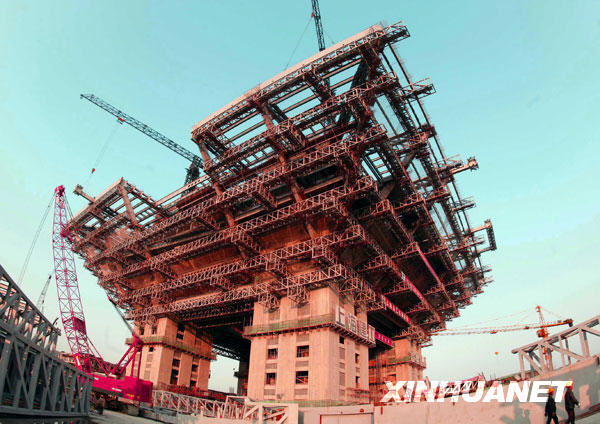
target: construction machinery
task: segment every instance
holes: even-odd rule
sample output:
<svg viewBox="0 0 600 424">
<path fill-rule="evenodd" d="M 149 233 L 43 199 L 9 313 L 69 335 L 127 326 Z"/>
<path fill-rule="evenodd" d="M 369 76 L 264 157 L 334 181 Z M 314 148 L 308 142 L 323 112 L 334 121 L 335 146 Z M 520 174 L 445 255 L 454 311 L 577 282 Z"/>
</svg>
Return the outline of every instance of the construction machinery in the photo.
<svg viewBox="0 0 600 424">
<path fill-rule="evenodd" d="M 312 0 L 312 16 L 315 22 L 316 29 L 319 48 L 319 52 L 325 50 L 325 43 L 323 33 L 323 28 L 322 24 L 320 11 L 319 4 L 318 0 Z"/>
<path fill-rule="evenodd" d="M 52 240 L 55 276 L 61 320 L 76 366 L 94 377 L 92 387 L 94 391 L 115 395 L 117 397 L 135 401 L 150 402 L 152 393 L 152 383 L 140 379 L 138 375 L 134 376 L 136 358 L 141 350 L 142 341 L 133 333 L 133 341 L 125 353 L 116 365 L 112 367 L 106 363 L 88 336 L 78 283 L 73 251 L 72 250 L 73 237 L 67 223 L 72 217 L 65 194 L 65 189 L 62 185 L 55 188 L 55 195 Z M 129 365 L 129 375 L 124 375 Z"/>
<path fill-rule="evenodd" d="M 43 314 L 44 309 L 44 305 L 47 292 L 50 282 L 51 282 L 52 274 L 49 274 L 47 279 L 44 285 L 37 302 L 36 305 L 40 310 Z"/>
<path fill-rule="evenodd" d="M 433 332 L 431 336 L 440 335 L 455 335 L 478 334 L 496 334 L 502 332 L 523 331 L 521 330 L 537 329 L 536 333 L 540 338 L 544 339 L 548 337 L 547 327 L 548 328 L 564 325 L 573 326 L 573 319 L 562 319 L 548 322 L 544 319 L 540 305 L 535 307 L 535 309 L 539 316 L 539 323 L 523 324 L 517 324 L 504 326 L 486 327 L 455 329 L 443 329 Z"/>
<path fill-rule="evenodd" d="M 130 116 L 101 99 L 93 94 L 81 94 L 81 97 L 87 100 L 115 116 L 121 124 L 126 123 L 134 128 L 168 148 L 191 162 L 187 170 L 185 185 L 195 180 L 199 177 L 199 170 L 203 165 L 202 159 L 198 156 L 183 147 L 145 124 Z"/>
</svg>

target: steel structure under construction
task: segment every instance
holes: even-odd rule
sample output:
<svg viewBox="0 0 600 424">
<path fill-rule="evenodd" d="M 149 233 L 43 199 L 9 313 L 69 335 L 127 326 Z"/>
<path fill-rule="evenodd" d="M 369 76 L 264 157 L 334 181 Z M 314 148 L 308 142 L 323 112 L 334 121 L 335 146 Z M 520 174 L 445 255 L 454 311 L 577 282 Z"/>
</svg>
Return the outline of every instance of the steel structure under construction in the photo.
<svg viewBox="0 0 600 424">
<path fill-rule="evenodd" d="M 29 417 L 33 420 L 42 417 L 82 417 L 89 415 L 92 377 L 74 366 L 63 361 L 56 349 L 56 345 L 60 331 L 34 304 L 25 294 L 0 264 L 0 416 L 4 418 L 11 417 L 17 422 L 22 422 L 23 417 Z"/>
<path fill-rule="evenodd" d="M 456 173 L 477 168 L 476 159 L 462 160 L 445 156 L 438 142 L 438 135 L 423 108 L 422 99 L 436 91 L 429 80 L 412 81 L 393 45 L 409 36 L 406 26 L 400 23 L 385 27 L 376 25 L 328 48 L 263 83 L 195 125 L 191 133 L 202 157 L 201 177 L 157 201 L 122 178 L 94 198 L 78 187 L 75 192 L 89 199 L 89 205 L 74 216 L 69 226 L 76 239 L 74 247 L 114 302 L 134 321 L 143 344 L 140 375 L 158 386 L 172 384 L 207 389 L 211 361 L 216 353 L 240 360 L 239 391 L 255 399 L 300 401 L 306 404 L 362 402 L 387 379 L 420 379 L 425 364 L 420 346 L 436 330 L 455 317 L 490 280 L 480 254 L 496 248 L 491 221 L 472 227 L 466 213 L 475 201 L 460 196 L 455 184 Z"/>
</svg>

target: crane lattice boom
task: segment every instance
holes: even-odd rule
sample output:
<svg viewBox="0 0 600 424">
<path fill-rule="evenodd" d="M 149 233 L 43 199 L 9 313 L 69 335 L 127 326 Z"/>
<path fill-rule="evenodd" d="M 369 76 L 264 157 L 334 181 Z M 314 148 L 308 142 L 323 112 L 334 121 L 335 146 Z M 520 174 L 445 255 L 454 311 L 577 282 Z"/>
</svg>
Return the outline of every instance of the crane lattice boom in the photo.
<svg viewBox="0 0 600 424">
<path fill-rule="evenodd" d="M 505 332 L 518 331 L 532 329 L 542 329 L 562 325 L 572 325 L 572 319 L 568 319 L 566 320 L 560 320 L 551 322 L 527 324 L 519 324 L 506 326 L 494 327 L 468 328 L 451 330 L 442 330 L 432 333 L 432 335 L 454 335 L 477 334 L 495 334 L 501 332 Z"/>
<path fill-rule="evenodd" d="M 316 29 L 319 48 L 319 52 L 325 50 L 325 43 L 323 33 L 323 29 L 320 12 L 318 0 L 312 0 L 312 15 L 314 19 Z"/>
<path fill-rule="evenodd" d="M 44 310 L 44 305 L 47 292 L 52 276 L 50 273 L 44 285 L 37 302 L 36 305 L 40 310 L 43 314 Z"/>
<path fill-rule="evenodd" d="M 133 376 L 136 358 L 141 351 L 142 341 L 133 333 L 134 340 L 118 363 L 112 368 L 104 361 L 96 348 L 88 337 L 78 283 L 72 246 L 73 238 L 68 223 L 72 216 L 65 194 L 65 189 L 62 185 L 55 188 L 55 201 L 52 240 L 55 275 L 60 313 L 61 318 L 67 339 L 77 367 L 90 374 L 99 369 L 105 375 L 95 375 L 92 387 L 105 393 L 112 392 L 128 399 L 150 402 L 153 383 L 139 379 L 139 367 L 137 368 L 138 376 Z M 131 363 L 130 376 L 124 376 L 127 366 Z"/>
<path fill-rule="evenodd" d="M 121 111 L 93 94 L 81 94 L 81 98 L 83 98 L 103 109 L 117 118 L 120 123 L 126 123 L 168 148 L 179 155 L 185 158 L 191 162 L 186 178 L 186 184 L 199 177 L 199 168 L 203 168 L 203 162 L 201 158 L 183 147 L 172 140 L 143 123 Z"/>
<path fill-rule="evenodd" d="M 55 188 L 55 199 L 52 240 L 56 286 L 61 320 L 63 325 L 68 343 L 78 367 L 89 373 L 92 369 L 91 358 L 95 357 L 88 342 L 86 326 L 78 284 L 73 251 L 72 250 L 72 239 L 67 224 L 70 218 L 69 208 L 66 201 L 64 185 Z"/>
</svg>

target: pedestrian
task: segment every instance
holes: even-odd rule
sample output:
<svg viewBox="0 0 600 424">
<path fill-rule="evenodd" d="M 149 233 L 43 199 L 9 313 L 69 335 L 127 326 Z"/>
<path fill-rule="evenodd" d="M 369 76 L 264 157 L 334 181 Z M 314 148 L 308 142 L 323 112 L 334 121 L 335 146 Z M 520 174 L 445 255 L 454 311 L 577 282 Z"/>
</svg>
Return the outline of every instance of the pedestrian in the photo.
<svg viewBox="0 0 600 424">
<path fill-rule="evenodd" d="M 550 424 L 552 420 L 556 424 L 560 423 L 556 414 L 556 404 L 554 398 L 554 390 L 551 386 L 548 390 L 548 394 L 547 401 L 545 407 L 546 424 Z"/>
<path fill-rule="evenodd" d="M 567 410 L 568 417 L 567 424 L 575 424 L 575 413 L 574 411 L 575 405 L 579 406 L 579 402 L 574 395 L 572 388 L 573 388 L 573 381 L 568 381 L 566 385 L 567 390 L 564 399 L 566 412 Z"/>
<path fill-rule="evenodd" d="M 90 399 L 91 405 L 94 409 L 96 409 L 97 401 L 98 401 L 96 395 L 92 391 Z"/>
<path fill-rule="evenodd" d="M 105 402 L 104 396 L 100 395 L 96 407 L 96 409 L 99 415 L 103 415 L 103 411 L 106 405 L 106 400 Z"/>
</svg>

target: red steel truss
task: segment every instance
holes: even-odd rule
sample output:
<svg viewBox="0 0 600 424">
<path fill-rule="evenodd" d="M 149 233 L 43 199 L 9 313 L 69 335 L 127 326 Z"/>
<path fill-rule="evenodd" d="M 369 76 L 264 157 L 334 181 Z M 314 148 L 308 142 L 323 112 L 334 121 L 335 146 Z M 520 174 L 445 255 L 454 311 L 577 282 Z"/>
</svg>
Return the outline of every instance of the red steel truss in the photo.
<svg viewBox="0 0 600 424">
<path fill-rule="evenodd" d="M 435 130 L 423 108 L 421 99 L 436 92 L 429 79 L 412 82 L 393 46 L 410 35 L 402 23 L 385 27 L 375 26 L 329 48 L 265 82 L 197 124 L 191 132 L 205 163 L 202 177 L 157 201 L 122 179 L 94 199 L 78 189 L 91 203 L 69 223 L 77 237 L 74 247 L 85 259 L 85 266 L 99 277 L 100 283 L 131 320 L 141 323 L 163 316 L 195 323 L 201 329 L 249 322 L 254 301 L 276 309 L 282 296 L 302 305 L 311 290 L 328 285 L 366 310 L 381 336 L 427 339 L 430 332 L 443 327 L 491 281 L 480 259 L 481 253 L 496 248 L 491 222 L 472 228 L 466 214 L 475 201 L 460 196 L 454 180 L 457 173 L 478 168 L 474 157 L 465 162 L 444 156 Z M 286 230 L 297 235 L 294 241 L 277 235 Z M 216 262 L 204 260 L 215 253 L 225 258 Z"/>
</svg>

